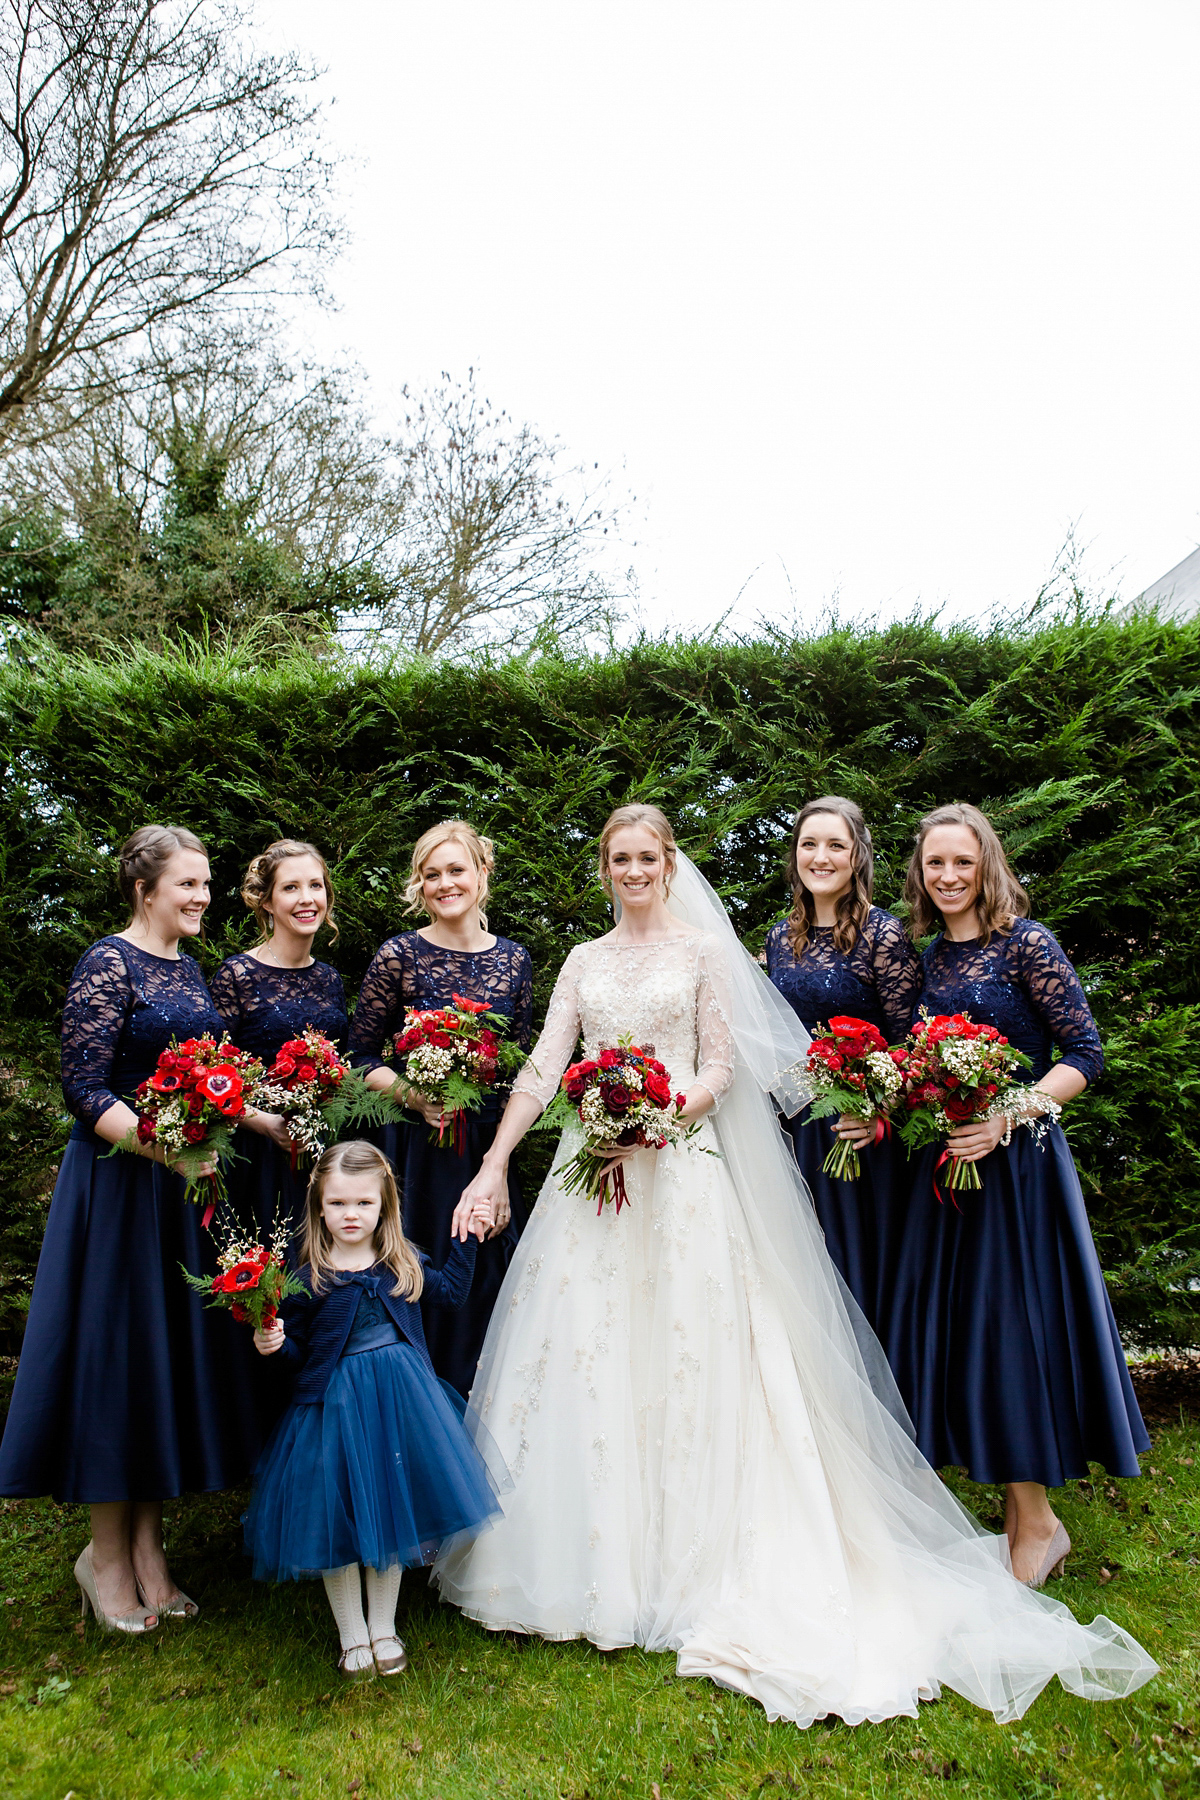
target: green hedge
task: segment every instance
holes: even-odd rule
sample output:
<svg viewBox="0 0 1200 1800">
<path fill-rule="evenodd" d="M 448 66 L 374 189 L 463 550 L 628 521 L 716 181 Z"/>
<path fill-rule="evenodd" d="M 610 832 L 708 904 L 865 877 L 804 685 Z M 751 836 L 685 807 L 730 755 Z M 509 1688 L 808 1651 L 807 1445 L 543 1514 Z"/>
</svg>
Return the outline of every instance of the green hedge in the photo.
<svg viewBox="0 0 1200 1800">
<path fill-rule="evenodd" d="M 410 662 L 381 668 L 296 658 L 262 669 L 245 653 L 134 654 L 102 663 L 56 656 L 0 669 L 0 759 L 3 763 L 0 979 L 8 1004 L 0 1029 L 0 1134 L 5 1142 L 0 1270 L 11 1311 L 21 1305 L 61 1124 L 52 1093 L 58 1016 L 72 964 L 90 940 L 124 923 L 114 893 L 112 848 L 145 820 L 184 822 L 209 842 L 216 872 L 206 965 L 251 935 L 236 891 L 245 859 L 277 834 L 305 834 L 324 846 L 335 868 L 342 936 L 334 955 L 352 992 L 377 942 L 408 922 L 400 907 L 408 850 L 421 828 L 452 811 L 467 814 L 498 841 L 493 923 L 531 948 L 541 1007 L 566 950 L 605 925 L 604 899 L 593 875 L 593 839 L 611 805 L 634 796 L 663 803 L 687 847 L 725 895 L 747 945 L 755 950 L 784 903 L 782 847 L 795 805 L 818 791 L 845 791 L 863 804 L 879 845 L 878 899 L 897 903 L 914 820 L 932 804 L 957 798 L 984 804 L 1003 832 L 1039 916 L 1052 925 L 1084 976 L 1107 1042 L 1108 1073 L 1068 1118 L 1122 1327 L 1140 1343 L 1191 1343 L 1200 1339 L 1200 1187 L 1194 1150 L 1200 1010 L 1200 803 L 1197 795 L 1200 626 L 1102 616 L 1023 632 L 946 629 L 928 621 L 735 644 L 646 642 L 604 660 L 465 667 Z"/>
</svg>

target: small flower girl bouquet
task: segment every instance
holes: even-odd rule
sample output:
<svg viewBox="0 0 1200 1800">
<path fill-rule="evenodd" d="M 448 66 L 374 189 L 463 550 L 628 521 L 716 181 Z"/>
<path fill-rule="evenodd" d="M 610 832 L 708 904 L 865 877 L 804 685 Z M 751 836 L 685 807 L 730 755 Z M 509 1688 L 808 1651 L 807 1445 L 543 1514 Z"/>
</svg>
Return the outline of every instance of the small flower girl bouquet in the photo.
<svg viewBox="0 0 1200 1800">
<path fill-rule="evenodd" d="M 973 1023 L 967 1014 L 929 1016 L 924 1012 L 903 1047 L 902 1106 L 908 1110 L 898 1130 L 909 1151 L 930 1143 L 941 1143 L 955 1127 L 976 1120 L 1003 1117 L 1009 1122 L 1003 1142 L 1009 1142 L 1013 1125 L 1024 1123 L 1038 1141 L 1061 1112 L 1061 1106 L 1049 1096 L 1016 1079 L 1017 1070 L 1031 1068 L 1030 1060 L 993 1026 Z M 961 1162 L 946 1146 L 935 1166 L 935 1172 L 948 1162 L 947 1186 L 952 1190 L 981 1189 L 982 1181 L 974 1162 Z"/>
<path fill-rule="evenodd" d="M 294 1171 L 302 1159 L 316 1158 L 349 1127 L 359 1128 L 394 1121 L 402 1115 L 385 1096 L 368 1087 L 361 1073 L 346 1063 L 329 1037 L 310 1027 L 300 1037 L 284 1043 L 253 1096 L 257 1108 L 284 1116 L 292 1143 L 291 1166 Z"/>
<path fill-rule="evenodd" d="M 275 1229 L 269 1248 L 231 1233 L 225 1237 L 218 1255 L 218 1275 L 211 1277 L 194 1275 L 183 1266 L 184 1277 L 190 1287 L 205 1296 L 209 1305 L 230 1312 L 236 1321 L 248 1323 L 259 1331 L 273 1324 L 283 1299 L 307 1291 L 301 1281 L 286 1265 L 287 1231 L 282 1226 Z"/>
<path fill-rule="evenodd" d="M 586 1142 L 558 1171 L 565 1191 L 598 1199 L 597 1215 L 608 1201 L 615 1200 L 617 1215 L 628 1200 L 622 1164 L 609 1165 L 604 1158 L 614 1150 L 629 1147 L 658 1149 L 687 1141 L 699 1128 L 699 1124 L 685 1122 L 680 1116 L 686 1096 L 672 1093 L 668 1071 L 651 1053 L 652 1046 L 643 1048 L 623 1040 L 617 1048 L 603 1049 L 597 1059 L 582 1061 L 566 1069 L 558 1094 L 539 1120 L 538 1128 L 559 1129 L 570 1123 L 581 1123 Z"/>
<path fill-rule="evenodd" d="M 509 1022 L 484 1004 L 453 994 L 451 1008 L 406 1011 L 404 1031 L 395 1038 L 395 1052 L 403 1061 L 402 1078 L 406 1085 L 441 1109 L 441 1121 L 431 1134 L 440 1149 L 450 1142 L 460 1155 L 465 1147 L 465 1113 L 478 1110 L 489 1093 L 516 1074 L 526 1060 L 522 1050 L 504 1037 Z"/>
<path fill-rule="evenodd" d="M 817 1095 L 809 1109 L 808 1122 L 832 1115 L 849 1115 L 875 1125 L 875 1143 L 891 1132 L 890 1114 L 902 1089 L 904 1051 L 892 1052 L 876 1026 L 850 1015 L 830 1018 L 826 1031 L 815 1034 L 807 1055 L 807 1078 Z M 822 1165 L 824 1172 L 844 1181 L 856 1181 L 862 1169 L 856 1147 L 839 1137 Z"/>
<path fill-rule="evenodd" d="M 204 1203 L 203 1225 L 207 1229 L 216 1206 L 227 1197 L 222 1165 L 234 1159 L 234 1134 L 262 1080 L 262 1063 L 224 1038 L 218 1043 L 209 1033 L 180 1043 L 174 1041 L 160 1054 L 154 1074 L 137 1089 L 133 1104 L 139 1116 L 135 1135 L 117 1148 L 136 1150 L 138 1144 L 161 1143 L 168 1160 L 184 1178 L 186 1199 Z M 217 1164 L 216 1174 L 205 1176 L 197 1172 L 206 1161 Z"/>
</svg>

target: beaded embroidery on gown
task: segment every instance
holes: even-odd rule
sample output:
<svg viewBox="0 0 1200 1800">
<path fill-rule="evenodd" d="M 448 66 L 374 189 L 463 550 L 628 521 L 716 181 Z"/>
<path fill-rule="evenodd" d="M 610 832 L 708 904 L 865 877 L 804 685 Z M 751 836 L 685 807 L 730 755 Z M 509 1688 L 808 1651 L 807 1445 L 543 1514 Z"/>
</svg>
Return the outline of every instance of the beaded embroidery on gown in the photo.
<svg viewBox="0 0 1200 1800">
<path fill-rule="evenodd" d="M 434 1565 L 442 1596 L 488 1627 L 678 1652 L 678 1670 L 752 1695 L 772 1716 L 806 1725 L 833 1712 L 851 1723 L 909 1713 L 948 1684 L 1002 1718 L 1018 1717 L 1052 1676 L 1088 1698 L 1123 1696 L 1151 1677 L 1156 1667 L 1129 1635 L 1104 1618 L 1085 1628 L 1060 1604 L 1013 1581 L 1003 1540 L 986 1535 L 936 1478 L 868 1378 L 817 1223 L 769 1104 L 743 1059 L 744 1038 L 731 1030 L 729 952 L 745 958 L 726 923 L 731 946 L 704 931 L 633 945 L 606 938 L 571 951 L 557 983 L 543 1032 L 516 1087 L 547 1103 L 581 1036 L 588 1056 L 629 1033 L 666 1063 L 678 1088 L 703 1083 L 719 1101 L 691 1143 L 627 1161 L 628 1208 L 620 1215 L 564 1193 L 551 1170 L 497 1301 L 467 1415 L 494 1438 L 514 1481 L 494 1531 Z"/>
</svg>

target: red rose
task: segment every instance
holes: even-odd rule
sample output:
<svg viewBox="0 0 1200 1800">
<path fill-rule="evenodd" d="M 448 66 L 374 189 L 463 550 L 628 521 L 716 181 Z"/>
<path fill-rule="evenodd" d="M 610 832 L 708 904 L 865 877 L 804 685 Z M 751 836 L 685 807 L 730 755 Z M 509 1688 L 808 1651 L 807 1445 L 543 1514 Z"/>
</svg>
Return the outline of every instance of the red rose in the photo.
<svg viewBox="0 0 1200 1800">
<path fill-rule="evenodd" d="M 183 1126 L 183 1136 L 187 1144 L 196 1145 L 203 1142 L 207 1134 L 207 1128 L 202 1122 L 192 1121 Z"/>
<path fill-rule="evenodd" d="M 630 1089 L 622 1083 L 614 1083 L 601 1088 L 606 1108 L 610 1114 L 619 1117 L 627 1113 L 634 1097 Z"/>
<path fill-rule="evenodd" d="M 906 1063 L 909 1059 L 909 1054 L 904 1048 L 897 1048 L 889 1051 L 890 1058 L 897 1067 L 903 1068 Z"/>
<path fill-rule="evenodd" d="M 309 1061 L 298 1064 L 296 1073 L 298 1080 L 305 1083 L 315 1081 L 317 1072 L 313 1063 Z"/>
<path fill-rule="evenodd" d="M 270 1072 L 272 1076 L 287 1080 L 295 1071 L 296 1063 L 293 1056 L 287 1052 L 285 1047 L 276 1058 Z"/>
<path fill-rule="evenodd" d="M 947 1099 L 944 1104 L 946 1114 L 949 1118 L 957 1123 L 969 1121 L 975 1115 L 977 1108 L 977 1102 L 970 1098 L 958 1096 Z"/>
<path fill-rule="evenodd" d="M 277 1316 L 277 1308 L 269 1303 L 265 1303 L 262 1310 L 262 1329 L 266 1330 L 273 1324 Z"/>
<path fill-rule="evenodd" d="M 249 1322 L 249 1316 L 245 1307 L 236 1301 L 231 1308 L 232 1316 L 236 1322 Z"/>
<path fill-rule="evenodd" d="M 308 1046 L 306 1041 L 302 1038 L 286 1041 L 281 1047 L 280 1055 L 287 1055 L 294 1059 L 305 1058 L 308 1054 Z"/>
<path fill-rule="evenodd" d="M 199 1093 L 194 1091 L 188 1096 L 187 1105 L 189 1116 L 194 1118 L 202 1114 L 206 1103 L 205 1098 Z"/>
<path fill-rule="evenodd" d="M 441 1048 L 451 1048 L 453 1039 L 446 1031 L 437 1030 L 429 1033 L 427 1041 L 433 1046 Z"/>
<path fill-rule="evenodd" d="M 654 1071 L 649 1071 L 645 1078 L 645 1092 L 654 1105 L 661 1108 L 669 1105 L 671 1097 L 671 1086 L 667 1077 Z"/>
<path fill-rule="evenodd" d="M 156 1138 L 156 1125 L 152 1119 L 142 1116 L 139 1120 L 136 1128 L 138 1140 L 143 1143 L 153 1142 Z"/>
<path fill-rule="evenodd" d="M 619 1051 L 610 1048 L 602 1050 L 599 1059 L 599 1068 L 609 1070 L 622 1066 L 623 1059 Z"/>
</svg>

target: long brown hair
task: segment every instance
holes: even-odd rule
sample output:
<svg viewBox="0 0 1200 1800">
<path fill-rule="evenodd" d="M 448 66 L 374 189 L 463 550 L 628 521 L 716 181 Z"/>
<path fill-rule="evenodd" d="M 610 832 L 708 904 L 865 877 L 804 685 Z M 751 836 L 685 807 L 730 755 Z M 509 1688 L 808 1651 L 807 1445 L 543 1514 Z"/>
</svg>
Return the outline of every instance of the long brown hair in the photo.
<svg viewBox="0 0 1200 1800">
<path fill-rule="evenodd" d="M 489 876 L 494 870 L 494 846 L 492 840 L 482 835 L 468 822 L 457 819 L 443 822 L 426 830 L 417 841 L 412 853 L 410 876 L 405 888 L 406 911 L 421 911 L 432 918 L 423 893 L 424 864 L 437 848 L 450 841 L 460 843 L 474 864 L 479 880 L 477 906 L 481 927 L 487 931 L 487 918 L 485 907 L 489 891 Z"/>
<path fill-rule="evenodd" d="M 397 1186 L 391 1163 L 375 1146 L 363 1140 L 348 1140 L 326 1148 L 313 1169 L 307 1192 L 302 1261 L 308 1265 L 313 1293 L 323 1293 L 326 1281 L 336 1273 L 330 1254 L 332 1238 L 322 1216 L 322 1198 L 327 1178 L 340 1170 L 349 1175 L 373 1174 L 378 1178 L 382 1205 L 374 1239 L 377 1257 L 397 1278 L 392 1294 L 416 1301 L 423 1289 L 423 1271 L 417 1255 L 404 1236 Z"/>
<path fill-rule="evenodd" d="M 598 851 L 598 878 L 611 895 L 611 882 L 608 872 L 608 854 L 611 838 L 618 830 L 639 826 L 644 827 L 657 837 L 662 847 L 665 871 L 664 878 L 664 896 L 669 898 L 671 881 L 675 873 L 677 845 L 672 827 L 660 808 L 654 804 L 631 803 L 616 808 L 607 819 L 600 835 Z"/>
<path fill-rule="evenodd" d="M 792 907 L 788 922 L 788 939 L 793 955 L 800 956 L 816 923 L 815 898 L 803 882 L 798 868 L 798 846 L 808 819 L 819 813 L 828 813 L 843 819 L 852 845 L 851 882 L 846 891 L 838 897 L 832 943 L 843 953 L 851 951 L 868 920 L 873 893 L 874 860 L 871 836 L 860 808 L 853 801 L 841 796 L 827 795 L 807 803 L 796 816 L 790 842 L 787 877 L 792 893 Z"/>
<path fill-rule="evenodd" d="M 975 835 L 980 847 L 980 885 L 976 908 L 980 924 L 979 943 L 987 946 L 994 932 L 1009 933 L 1016 918 L 1029 916 L 1030 906 L 1027 894 L 1011 868 L 999 836 L 985 814 L 973 805 L 964 803 L 940 806 L 921 819 L 905 880 L 905 898 L 910 910 L 910 928 L 914 937 L 923 937 L 935 929 L 942 918 L 925 884 L 923 873 L 923 846 L 930 831 L 941 826 L 965 826 Z"/>
<path fill-rule="evenodd" d="M 182 849 L 207 857 L 207 850 L 199 838 L 186 828 L 148 825 L 137 829 L 118 851 L 118 886 L 122 897 L 131 908 L 131 924 L 140 914 L 145 898 L 152 894 L 173 854 Z M 141 896 L 136 892 L 139 880 L 143 884 Z"/>
<path fill-rule="evenodd" d="M 241 896 L 245 904 L 254 914 L 259 926 L 259 943 L 268 943 L 273 928 L 269 905 L 281 861 L 292 857 L 311 856 L 320 864 L 324 880 L 327 899 L 325 923 L 331 930 L 331 942 L 336 941 L 340 931 L 334 916 L 334 887 L 326 859 L 315 845 L 303 840 L 282 839 L 274 842 L 262 853 L 251 860 L 241 887 Z"/>
</svg>

